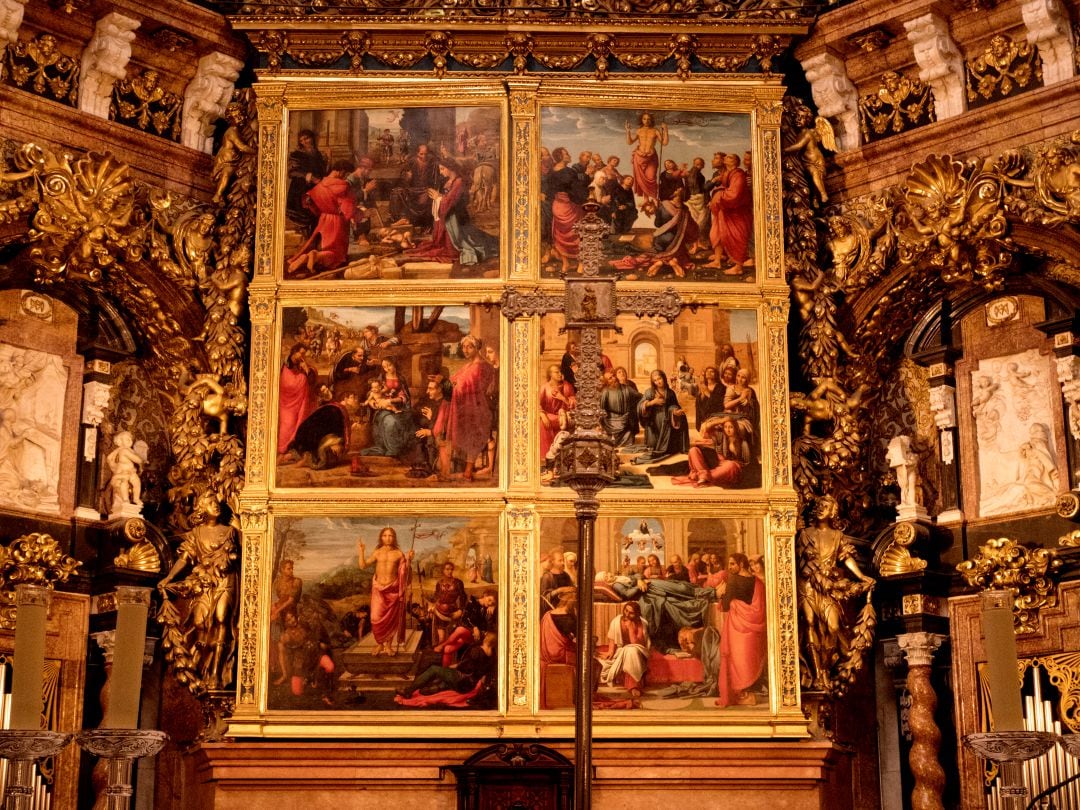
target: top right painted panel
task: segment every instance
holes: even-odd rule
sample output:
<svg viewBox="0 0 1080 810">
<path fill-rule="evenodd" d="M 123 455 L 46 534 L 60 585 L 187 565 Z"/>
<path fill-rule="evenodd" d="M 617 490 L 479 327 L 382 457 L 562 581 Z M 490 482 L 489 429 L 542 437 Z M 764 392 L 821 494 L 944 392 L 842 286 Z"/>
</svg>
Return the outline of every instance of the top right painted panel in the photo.
<svg viewBox="0 0 1080 810">
<path fill-rule="evenodd" d="M 626 280 L 755 282 L 750 115 L 716 112 L 548 106 L 541 111 L 541 221 L 542 277 L 555 277 L 578 270 L 578 239 L 573 227 L 590 201 L 599 205 L 599 215 L 612 225 L 609 247 L 609 267 Z"/>
</svg>

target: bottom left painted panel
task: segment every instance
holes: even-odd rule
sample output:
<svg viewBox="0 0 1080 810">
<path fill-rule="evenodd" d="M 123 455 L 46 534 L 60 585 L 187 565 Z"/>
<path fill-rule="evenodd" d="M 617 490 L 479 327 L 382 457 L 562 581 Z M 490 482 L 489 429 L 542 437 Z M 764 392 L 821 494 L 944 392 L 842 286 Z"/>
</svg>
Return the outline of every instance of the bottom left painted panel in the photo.
<svg viewBox="0 0 1080 810">
<path fill-rule="evenodd" d="M 268 708 L 272 710 L 436 710 L 445 708 L 487 710 L 497 707 L 499 518 L 495 516 L 429 516 L 420 517 L 276 517 L 270 618 Z"/>
</svg>

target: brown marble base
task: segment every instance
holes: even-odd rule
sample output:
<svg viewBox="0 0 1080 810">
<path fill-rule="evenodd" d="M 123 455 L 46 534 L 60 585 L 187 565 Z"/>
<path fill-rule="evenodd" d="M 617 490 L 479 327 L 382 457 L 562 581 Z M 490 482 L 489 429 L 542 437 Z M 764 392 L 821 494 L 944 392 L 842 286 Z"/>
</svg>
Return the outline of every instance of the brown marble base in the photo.
<svg viewBox="0 0 1080 810">
<path fill-rule="evenodd" d="M 444 766 L 461 763 L 484 745 L 452 743 L 316 743 L 251 741 L 202 744 L 187 753 L 183 804 L 173 806 L 203 810 L 250 810 L 254 807 L 302 807 L 306 810 L 372 810 L 407 806 L 408 810 L 451 810 L 456 807 L 456 784 Z M 680 810 L 713 810 L 718 807 L 768 807 L 772 810 L 852 810 L 849 754 L 828 743 L 808 742 L 674 742 L 658 740 L 649 743 L 597 742 L 593 749 L 594 780 L 593 803 L 594 810 L 624 810 L 629 807 L 676 807 Z M 573 757 L 572 743 L 546 743 L 567 757 Z"/>
</svg>

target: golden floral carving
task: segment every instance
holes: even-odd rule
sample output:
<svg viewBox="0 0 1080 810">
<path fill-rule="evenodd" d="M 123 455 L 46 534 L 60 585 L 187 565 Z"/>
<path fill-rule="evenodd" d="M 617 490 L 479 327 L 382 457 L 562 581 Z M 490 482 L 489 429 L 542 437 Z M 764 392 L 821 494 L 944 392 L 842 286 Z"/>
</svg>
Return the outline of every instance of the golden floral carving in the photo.
<svg viewBox="0 0 1080 810">
<path fill-rule="evenodd" d="M 860 129 L 866 143 L 893 134 L 897 134 L 936 120 L 933 95 L 930 87 L 918 79 L 910 79 L 892 71 L 888 71 L 882 75 L 880 84 L 875 94 L 862 96 L 858 104 Z"/>
<path fill-rule="evenodd" d="M 66 582 L 82 563 L 64 553 L 57 541 L 47 533 L 31 533 L 19 537 L 6 546 L 0 546 L 0 629 L 14 629 L 16 612 L 15 589 L 17 585 L 24 584 L 51 587 L 56 583 Z"/>
<path fill-rule="evenodd" d="M 1031 43 L 1015 43 L 1007 36 L 999 34 L 991 38 L 983 53 L 967 65 L 967 98 L 970 103 L 985 102 L 1009 96 L 1016 92 L 1042 86 L 1042 66 L 1037 50 Z"/>
<path fill-rule="evenodd" d="M 110 107 L 110 119 L 175 141 L 179 139 L 180 127 L 181 97 L 159 85 L 160 75 L 156 70 L 146 69 L 134 78 L 120 80 L 114 85 Z"/>
<path fill-rule="evenodd" d="M 33 93 L 73 106 L 76 102 L 78 93 L 79 63 L 61 52 L 55 37 L 49 34 L 41 34 L 32 40 L 11 44 L 1 56 L 6 65 L 0 64 L 0 75 L 6 74 L 7 81 L 15 86 Z"/>
<path fill-rule="evenodd" d="M 1014 625 L 1017 633 L 1038 632 L 1038 615 L 1041 608 L 1055 606 L 1057 602 L 1056 584 L 1057 570 L 1063 565 L 1053 549 L 1024 545 L 1005 536 L 985 542 L 974 557 L 957 565 L 957 569 L 969 584 L 983 589 L 1009 589 L 1013 594 Z"/>
</svg>

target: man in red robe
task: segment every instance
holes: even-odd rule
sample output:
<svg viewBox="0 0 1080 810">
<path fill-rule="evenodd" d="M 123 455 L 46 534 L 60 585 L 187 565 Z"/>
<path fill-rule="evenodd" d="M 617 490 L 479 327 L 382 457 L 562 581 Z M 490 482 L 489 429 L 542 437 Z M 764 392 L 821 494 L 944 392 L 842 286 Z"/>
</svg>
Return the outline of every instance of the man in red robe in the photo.
<svg viewBox="0 0 1080 810">
<path fill-rule="evenodd" d="M 312 412 L 316 406 L 317 372 L 307 363 L 307 348 L 303 343 L 298 343 L 290 349 L 286 362 L 282 368 L 279 386 L 279 405 L 277 450 L 279 454 L 284 454 L 293 440 L 299 426 Z"/>
<path fill-rule="evenodd" d="M 729 557 L 726 584 L 721 604 L 725 615 L 721 635 L 717 706 L 742 705 L 756 705 L 756 697 L 751 689 L 761 676 L 765 664 L 767 643 L 764 581 L 750 573 L 748 557 L 737 551 Z"/>
<path fill-rule="evenodd" d="M 745 265 L 749 263 L 748 247 L 751 239 L 753 214 L 750 184 L 747 174 L 739 166 L 740 158 L 734 153 L 723 155 L 724 174 L 722 181 L 714 187 L 709 205 L 712 221 L 710 240 L 714 250 L 714 260 L 707 267 L 722 267 L 722 255 L 726 253 L 732 264 L 723 270 L 724 275 L 741 276 Z"/>
<path fill-rule="evenodd" d="M 355 169 L 349 161 L 337 161 L 333 165 L 329 174 L 308 191 L 304 198 L 305 207 L 319 216 L 313 234 L 288 261 L 287 275 L 309 275 L 319 270 L 335 269 L 345 263 L 349 242 L 349 224 L 355 213 L 355 198 L 346 177 Z"/>
</svg>

